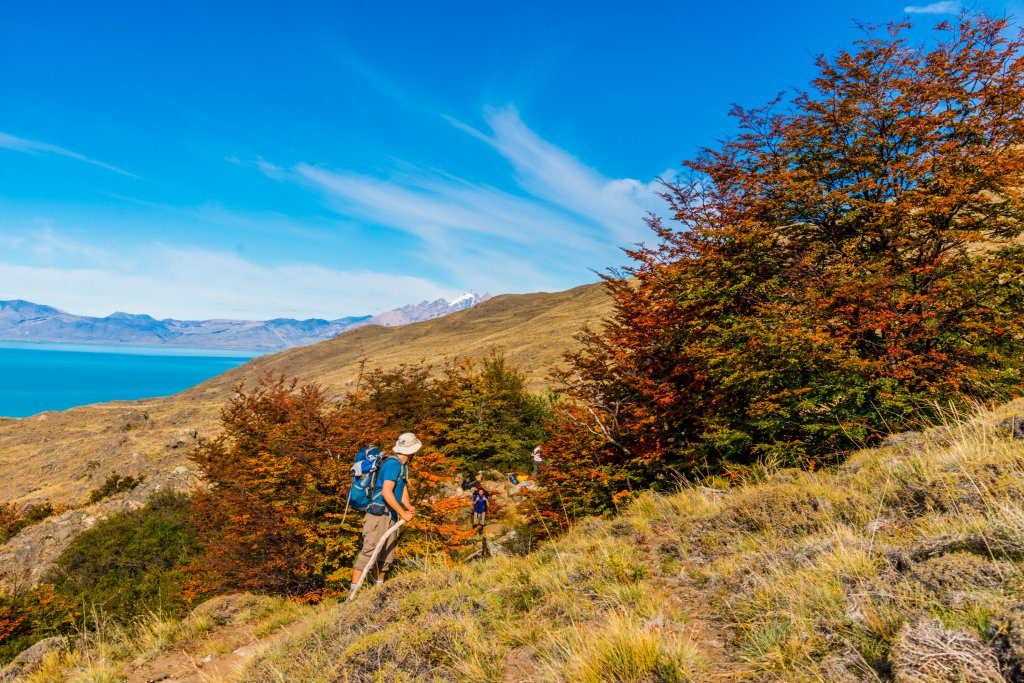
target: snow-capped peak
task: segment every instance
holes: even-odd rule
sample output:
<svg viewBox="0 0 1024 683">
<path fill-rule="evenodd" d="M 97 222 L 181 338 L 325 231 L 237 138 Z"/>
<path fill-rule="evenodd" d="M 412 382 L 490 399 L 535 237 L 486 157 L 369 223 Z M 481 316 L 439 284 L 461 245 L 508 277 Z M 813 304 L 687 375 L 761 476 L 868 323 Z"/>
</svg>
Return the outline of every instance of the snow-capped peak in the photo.
<svg viewBox="0 0 1024 683">
<path fill-rule="evenodd" d="M 476 292 L 471 290 L 471 291 L 465 293 L 448 303 L 451 307 L 455 307 L 469 303 L 475 302 L 481 297 Z"/>
</svg>

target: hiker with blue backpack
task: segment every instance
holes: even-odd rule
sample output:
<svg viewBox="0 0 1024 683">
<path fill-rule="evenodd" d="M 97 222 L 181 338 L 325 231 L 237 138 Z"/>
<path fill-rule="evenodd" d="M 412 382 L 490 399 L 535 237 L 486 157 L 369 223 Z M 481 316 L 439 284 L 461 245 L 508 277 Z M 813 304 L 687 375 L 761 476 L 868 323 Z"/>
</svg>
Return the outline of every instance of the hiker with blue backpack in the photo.
<svg viewBox="0 0 1024 683">
<path fill-rule="evenodd" d="M 485 520 L 489 502 L 489 494 L 482 487 L 477 489 L 472 496 L 473 508 L 473 526 L 480 528 L 482 534 L 482 529 L 485 525 Z"/>
<path fill-rule="evenodd" d="M 353 469 L 354 479 L 349 496 L 349 503 L 354 509 L 366 511 L 363 528 L 363 546 L 353 566 L 352 589 L 353 594 L 361 586 L 363 573 L 376 568 L 376 584 L 381 584 L 393 560 L 398 538 L 393 528 L 412 520 L 415 514 L 415 507 L 411 505 L 408 481 L 408 462 L 411 456 L 421 448 L 422 444 L 412 432 L 400 434 L 391 454 L 383 455 L 374 446 L 360 451 Z"/>
</svg>

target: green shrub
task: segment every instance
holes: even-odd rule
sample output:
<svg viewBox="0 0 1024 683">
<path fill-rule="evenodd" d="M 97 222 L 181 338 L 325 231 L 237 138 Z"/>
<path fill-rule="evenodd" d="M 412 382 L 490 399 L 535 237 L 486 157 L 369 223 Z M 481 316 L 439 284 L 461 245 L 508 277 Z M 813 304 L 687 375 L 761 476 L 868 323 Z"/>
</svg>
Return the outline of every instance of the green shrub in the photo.
<svg viewBox="0 0 1024 683">
<path fill-rule="evenodd" d="M 0 507 L 0 544 L 5 543 L 26 527 L 39 522 L 53 515 L 55 511 L 53 507 L 48 501 L 20 511 L 14 503 L 7 503 Z"/>
<path fill-rule="evenodd" d="M 132 490 L 144 481 L 144 476 L 135 477 L 129 476 L 123 477 L 116 473 L 112 473 L 101 486 L 91 491 L 88 497 L 87 504 L 95 503 L 119 493 Z"/>
<path fill-rule="evenodd" d="M 182 611 L 185 605 L 181 593 L 184 577 L 180 566 L 199 552 L 196 531 L 189 521 L 191 502 L 186 495 L 162 490 L 154 494 L 143 508 L 111 517 L 78 536 L 59 558 L 49 578 L 59 592 L 79 599 L 91 611 L 92 607 L 116 619 L 127 620 L 150 611 L 173 613 Z"/>
<path fill-rule="evenodd" d="M 511 364 L 499 349 L 493 349 L 483 359 L 459 358 L 449 363 L 440 376 L 432 376 L 428 366 L 403 366 L 390 370 L 376 369 L 362 377 L 360 389 L 345 399 L 349 404 L 383 417 L 389 429 L 400 431 L 412 430 L 426 442 L 470 472 L 492 469 L 502 472 L 522 470 L 531 466 L 531 451 L 545 439 L 545 426 L 553 416 L 550 398 L 531 393 L 527 388 L 526 375 Z"/>
<path fill-rule="evenodd" d="M 443 453 L 463 463 L 469 470 L 490 469 L 513 471 L 530 466 L 532 449 L 545 438 L 544 428 L 551 416 L 551 405 L 545 397 L 534 395 L 527 390 L 525 374 L 511 365 L 499 352 L 495 351 L 478 362 L 466 361 L 448 369 L 444 378 L 436 382 L 433 387 L 440 400 L 439 421 L 443 428 L 436 441 Z"/>
</svg>

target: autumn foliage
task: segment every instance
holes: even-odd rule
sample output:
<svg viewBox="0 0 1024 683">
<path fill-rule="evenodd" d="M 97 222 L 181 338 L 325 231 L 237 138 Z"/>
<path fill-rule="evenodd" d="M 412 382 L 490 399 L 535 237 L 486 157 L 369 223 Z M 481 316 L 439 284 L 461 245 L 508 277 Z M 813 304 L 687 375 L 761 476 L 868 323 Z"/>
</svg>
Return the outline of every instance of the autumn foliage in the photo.
<svg viewBox="0 0 1024 683">
<path fill-rule="evenodd" d="M 932 415 L 942 404 L 1001 399 L 1020 394 L 1024 323 L 1024 248 L 1017 239 L 1024 227 L 1024 42 L 1008 35 L 1007 21 L 977 16 L 939 27 L 944 39 L 931 47 L 909 45 L 904 25 L 867 30 L 853 51 L 817 59 L 818 73 L 807 90 L 754 109 L 734 108 L 739 135 L 685 163 L 686 178 L 663 186 L 673 220 L 648 219 L 658 244 L 627 250 L 633 265 L 604 279 L 615 303 L 614 315 L 602 329 L 585 332 L 567 370 L 557 375 L 568 401 L 564 415 L 579 440 L 597 441 L 597 449 L 563 453 L 564 467 L 607 478 L 606 505 L 616 491 L 680 474 L 720 473 L 759 459 L 812 467 Z"/>
<path fill-rule="evenodd" d="M 377 441 L 381 424 L 363 420 L 328 403 L 321 389 L 267 376 L 251 391 L 238 390 L 222 414 L 225 435 L 201 445 L 193 455 L 212 487 L 194 499 L 194 515 L 204 553 L 195 566 L 203 589 L 214 591 L 227 588 L 297 595 L 314 593 L 322 589 L 353 553 L 352 532 L 342 526 L 350 456 L 359 445 Z"/>
<path fill-rule="evenodd" d="M 45 502 L 25 508 L 21 508 L 13 503 L 5 503 L 0 506 L 0 543 L 5 543 L 27 526 L 40 522 L 58 512 L 50 503 Z"/>
<path fill-rule="evenodd" d="M 41 639 L 52 636 L 72 633 L 81 615 L 74 600 L 54 590 L 52 586 L 44 584 L 33 589 L 17 585 L 7 586 L 0 591 L 0 666 L 8 662 L 21 651 Z"/>
<path fill-rule="evenodd" d="M 318 386 L 267 376 L 254 388 L 239 388 L 222 414 L 224 435 L 200 445 L 193 455 L 212 487 L 194 498 L 194 521 L 199 530 L 202 556 L 190 566 L 189 595 L 194 598 L 227 590 L 250 590 L 317 599 L 347 588 L 351 565 L 361 541 L 362 514 L 346 507 L 354 455 L 360 448 L 374 443 L 386 451 L 402 431 L 414 431 L 425 445 L 410 463 L 410 485 L 417 516 L 403 533 L 397 560 L 429 556 L 447 557 L 467 547 L 472 532 L 461 516 L 469 501 L 453 494 L 459 471 L 473 470 L 518 452 L 523 464 L 542 432 L 543 403 L 525 392 L 523 375 L 508 367 L 498 354 L 480 362 L 455 362 L 437 377 L 424 367 L 408 366 L 365 374 L 356 390 L 332 402 Z"/>
</svg>

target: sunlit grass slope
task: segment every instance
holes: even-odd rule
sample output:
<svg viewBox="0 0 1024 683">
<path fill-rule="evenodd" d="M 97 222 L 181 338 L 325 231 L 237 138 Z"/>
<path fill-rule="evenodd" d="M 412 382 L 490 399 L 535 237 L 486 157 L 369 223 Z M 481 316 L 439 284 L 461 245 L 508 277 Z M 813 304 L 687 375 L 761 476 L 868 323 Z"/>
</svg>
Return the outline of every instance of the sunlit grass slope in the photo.
<svg viewBox="0 0 1024 683">
<path fill-rule="evenodd" d="M 350 602 L 282 611 L 284 625 L 234 677 L 249 681 L 759 681 L 1014 681 L 1024 676 L 1024 443 L 1001 434 L 996 421 L 1024 407 L 1018 404 L 925 432 L 890 440 L 892 445 L 858 453 L 836 472 L 762 471 L 727 491 L 695 486 L 670 495 L 643 494 L 617 518 L 579 520 L 572 532 L 527 556 L 408 571 Z M 82 653 L 78 660 L 113 665 Z"/>
<path fill-rule="evenodd" d="M 498 296 L 467 310 L 431 320 L 399 327 L 367 326 L 346 332 L 331 340 L 259 358 L 229 371 L 185 393 L 189 396 L 201 396 L 211 392 L 222 394 L 240 381 L 252 381 L 265 372 L 284 373 L 340 391 L 352 388 L 365 361 L 365 369 L 397 367 L 402 364 L 425 363 L 441 371 L 445 362 L 456 357 L 482 357 L 493 349 L 501 349 L 510 363 L 523 372 L 531 389 L 542 390 L 549 386 L 548 377 L 551 367 L 561 364 L 563 352 L 577 347 L 572 335 L 585 325 L 596 325 L 611 313 L 612 301 L 601 284 L 590 284 L 559 292 Z"/>
</svg>

